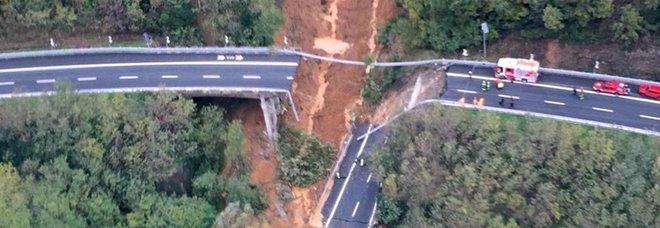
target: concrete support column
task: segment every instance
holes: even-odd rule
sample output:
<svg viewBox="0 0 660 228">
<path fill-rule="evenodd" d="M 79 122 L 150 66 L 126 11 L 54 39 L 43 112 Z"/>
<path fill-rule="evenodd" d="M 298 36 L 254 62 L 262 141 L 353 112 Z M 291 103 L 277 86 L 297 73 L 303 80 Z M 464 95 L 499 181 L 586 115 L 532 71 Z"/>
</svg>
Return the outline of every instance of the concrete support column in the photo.
<svg viewBox="0 0 660 228">
<path fill-rule="evenodd" d="M 260 97 L 260 102 L 265 121 L 266 129 L 268 137 L 271 142 L 275 142 L 277 138 L 277 129 L 278 115 L 280 112 L 281 106 L 279 98 L 275 96 L 270 97 Z"/>
</svg>

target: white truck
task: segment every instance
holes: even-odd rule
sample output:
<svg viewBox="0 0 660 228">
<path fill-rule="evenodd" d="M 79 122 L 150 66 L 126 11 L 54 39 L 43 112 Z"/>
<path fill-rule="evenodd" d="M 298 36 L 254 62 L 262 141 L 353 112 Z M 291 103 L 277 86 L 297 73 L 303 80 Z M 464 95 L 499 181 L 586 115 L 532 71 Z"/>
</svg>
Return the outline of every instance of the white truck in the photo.
<svg viewBox="0 0 660 228">
<path fill-rule="evenodd" d="M 497 63 L 495 70 L 495 76 L 500 79 L 513 80 L 523 82 L 536 82 L 538 77 L 539 66 L 539 62 L 534 60 L 529 59 L 511 58 L 500 58 Z"/>
</svg>

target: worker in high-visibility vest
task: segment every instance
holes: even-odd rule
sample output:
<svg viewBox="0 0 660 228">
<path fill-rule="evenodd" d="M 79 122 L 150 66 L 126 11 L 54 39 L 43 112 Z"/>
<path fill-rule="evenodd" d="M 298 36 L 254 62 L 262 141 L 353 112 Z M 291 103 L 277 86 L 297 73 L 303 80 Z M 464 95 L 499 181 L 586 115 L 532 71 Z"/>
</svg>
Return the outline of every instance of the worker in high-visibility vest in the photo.
<svg viewBox="0 0 660 228">
<path fill-rule="evenodd" d="M 483 107 L 485 103 L 485 99 L 486 98 L 482 97 L 480 98 L 479 98 L 478 102 L 478 106 L 481 107 Z"/>
<path fill-rule="evenodd" d="M 465 104 L 465 97 L 464 96 L 460 98 L 459 101 L 458 101 L 461 106 L 464 106 Z"/>
<path fill-rule="evenodd" d="M 478 104 L 478 102 L 477 97 L 473 97 L 473 105 L 477 106 Z"/>
</svg>

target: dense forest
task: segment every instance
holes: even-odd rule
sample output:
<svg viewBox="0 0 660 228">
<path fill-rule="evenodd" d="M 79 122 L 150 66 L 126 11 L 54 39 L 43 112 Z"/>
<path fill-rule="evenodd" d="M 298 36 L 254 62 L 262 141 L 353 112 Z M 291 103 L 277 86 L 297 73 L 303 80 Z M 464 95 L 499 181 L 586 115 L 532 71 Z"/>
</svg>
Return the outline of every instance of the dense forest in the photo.
<svg viewBox="0 0 660 228">
<path fill-rule="evenodd" d="M 248 158 L 243 149 L 243 135 L 240 123 L 226 120 L 223 109 L 212 106 L 197 106 L 191 100 L 169 93 L 79 95 L 63 87 L 57 95 L 32 98 L 0 100 L 0 199 L 0 227 L 210 227 L 218 216 L 217 227 L 226 227 L 228 221 L 240 224 L 264 224 L 257 214 L 268 205 L 263 192 L 247 180 L 250 170 Z M 219 175 L 224 171 L 231 175 Z"/>
<path fill-rule="evenodd" d="M 441 107 L 434 107 L 404 116 L 388 134 L 387 144 L 371 154 L 371 164 L 382 183 L 378 204 L 378 219 L 389 227 L 660 227 L 660 138 L 618 131 L 606 130 L 541 119 L 528 118 Z"/>
<path fill-rule="evenodd" d="M 465 1 L 443 0 L 396 0 L 403 9 L 405 15 L 394 20 L 379 31 L 379 42 L 386 44 L 399 40 L 409 49 L 419 48 L 430 49 L 445 52 L 480 44 L 482 37 L 480 24 L 484 22 L 489 24 L 488 39 L 494 39 L 507 32 L 517 32 L 522 37 L 531 39 L 546 38 L 557 38 L 575 41 L 592 42 L 615 41 L 629 46 L 633 45 L 644 36 L 649 37 L 657 45 L 660 28 L 659 0 L 627 0 L 623 1 L 603 0 L 581 0 L 575 1 L 553 0 L 469 0 Z"/>
<path fill-rule="evenodd" d="M 224 44 L 224 35 L 231 37 L 231 43 L 235 45 L 266 46 L 271 44 L 273 35 L 283 21 L 281 13 L 272 0 L 245 0 L 237 1 L 203 0 L 192 1 L 188 0 L 6 0 L 0 0 L 0 39 L 14 39 L 39 38 L 43 40 L 54 35 L 70 33 L 101 33 L 107 35 L 130 33 L 140 34 L 146 32 L 157 35 L 170 36 L 174 45 L 202 45 L 200 33 L 205 31 L 209 35 L 207 45 L 217 45 Z"/>
</svg>

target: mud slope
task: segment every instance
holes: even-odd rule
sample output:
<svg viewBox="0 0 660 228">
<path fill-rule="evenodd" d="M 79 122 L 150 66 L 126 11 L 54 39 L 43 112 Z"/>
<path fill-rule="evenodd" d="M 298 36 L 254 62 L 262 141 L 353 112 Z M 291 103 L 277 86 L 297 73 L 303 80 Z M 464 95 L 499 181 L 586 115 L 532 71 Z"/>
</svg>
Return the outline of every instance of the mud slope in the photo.
<svg viewBox="0 0 660 228">
<path fill-rule="evenodd" d="M 285 22 L 274 38 L 276 44 L 283 45 L 283 36 L 288 37 L 289 47 L 299 48 L 307 52 L 330 57 L 358 60 L 371 53 L 377 52 L 378 47 L 375 43 L 376 28 L 394 16 L 396 11 L 395 0 L 280 0 L 279 4 L 285 15 Z M 350 112 L 361 106 L 361 90 L 364 84 L 365 68 L 361 67 L 333 64 L 302 58 L 292 89 L 293 95 L 301 121 L 295 121 L 291 115 L 287 115 L 287 123 L 297 128 L 320 137 L 323 141 L 333 144 L 336 148 L 340 147 L 349 127 Z M 323 204 L 325 200 L 320 194 L 325 183 L 318 183 L 306 189 L 294 188 L 293 192 L 296 199 L 286 206 L 290 224 L 295 227 L 319 225 L 319 212 L 316 207 Z"/>
</svg>

